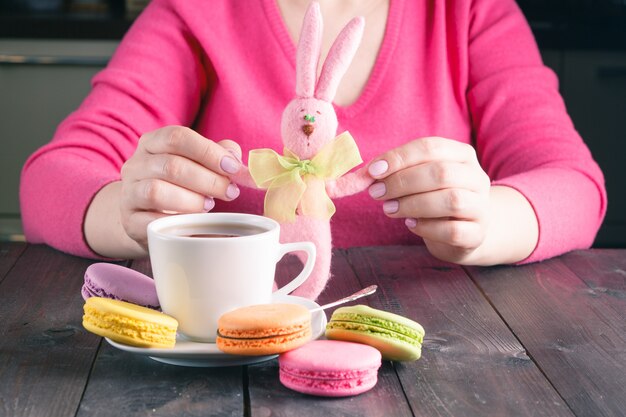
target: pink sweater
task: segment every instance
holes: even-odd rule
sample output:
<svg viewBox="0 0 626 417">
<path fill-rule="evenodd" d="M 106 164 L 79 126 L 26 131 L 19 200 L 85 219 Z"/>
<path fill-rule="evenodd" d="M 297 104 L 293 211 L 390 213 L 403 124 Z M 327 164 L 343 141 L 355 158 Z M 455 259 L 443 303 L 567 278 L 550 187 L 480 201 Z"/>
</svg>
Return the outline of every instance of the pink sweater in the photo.
<svg viewBox="0 0 626 417">
<path fill-rule="evenodd" d="M 513 0 L 482 0 L 420 1 L 392 0 L 384 40 L 371 77 L 357 102 L 347 107 L 336 106 L 340 131 L 349 130 L 355 138 L 365 161 L 417 137 L 440 136 L 475 145 L 482 165 L 494 183 L 514 187 L 527 197 L 538 215 L 540 230 L 539 244 L 526 263 L 591 245 L 607 208 L 602 174 L 573 126 L 558 92 L 558 82 L 553 72 L 543 66 L 535 41 L 523 16 Z M 41 242 L 80 256 L 94 257 L 81 232 L 86 209 L 96 192 L 107 183 L 120 179 L 120 166 L 132 155 L 140 135 L 166 125 L 189 125 L 211 140 L 236 139 L 246 156 L 250 149 L 269 147 L 281 152 L 280 116 L 295 90 L 295 49 L 274 0 L 245 1 L 219 0 L 153 0 L 125 37 L 107 68 L 93 78 L 93 89 L 81 106 L 60 125 L 52 141 L 30 157 L 22 172 L 21 203 L 25 233 L 29 242 Z M 336 200 L 337 211 L 332 220 L 334 246 L 409 244 L 421 242 L 405 228 L 403 220 L 386 218 L 379 203 L 365 193 Z M 262 191 L 244 189 L 236 202 L 218 202 L 216 210 L 262 213 Z"/>
</svg>

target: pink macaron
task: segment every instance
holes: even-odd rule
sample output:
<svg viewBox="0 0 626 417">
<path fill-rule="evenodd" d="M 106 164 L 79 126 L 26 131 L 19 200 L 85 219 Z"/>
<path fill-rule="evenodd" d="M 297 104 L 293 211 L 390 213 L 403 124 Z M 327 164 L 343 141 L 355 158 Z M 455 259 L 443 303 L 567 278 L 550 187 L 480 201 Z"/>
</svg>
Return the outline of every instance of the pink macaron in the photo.
<svg viewBox="0 0 626 417">
<path fill-rule="evenodd" d="M 137 271 L 116 264 L 106 263 L 94 263 L 87 268 L 84 277 L 84 282 L 81 293 L 85 300 L 94 296 L 124 301 L 154 309 L 159 309 L 159 303 L 154 282 L 151 278 Z"/>
<path fill-rule="evenodd" d="M 282 384 L 288 388 L 302 393 L 319 396 L 338 397 L 350 396 L 360 394 L 369 390 L 377 383 L 378 370 L 381 365 L 381 355 L 378 350 L 368 345 L 349 342 L 329 340 L 316 340 L 294 350 L 279 355 L 279 377 Z"/>
</svg>

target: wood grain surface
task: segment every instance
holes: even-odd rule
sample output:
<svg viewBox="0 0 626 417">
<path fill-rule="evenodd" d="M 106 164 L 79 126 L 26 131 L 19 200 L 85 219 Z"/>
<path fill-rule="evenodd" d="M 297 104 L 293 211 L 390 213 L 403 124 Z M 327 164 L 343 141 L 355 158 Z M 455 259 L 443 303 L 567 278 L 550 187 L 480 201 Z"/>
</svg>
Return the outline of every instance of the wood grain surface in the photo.
<svg viewBox="0 0 626 417">
<path fill-rule="evenodd" d="M 26 248 L 26 244 L 22 243 L 9 243 L 3 243 L 0 247 L 0 283 L 1 283 L 9 271 L 14 265 L 17 260 L 21 255 Z"/>
<path fill-rule="evenodd" d="M 255 365 L 220 368 L 194 368 L 169 365 L 117 349 L 83 329 L 81 288 L 85 270 L 93 261 L 70 256 L 44 246 L 19 243 L 0 243 L 0 416 L 295 416 L 625 416 L 626 404 L 626 250 L 595 250 L 579 251 L 533 265 L 480 268 L 461 267 L 436 260 L 422 247 L 384 247 L 335 250 L 333 261 L 333 277 L 318 301 L 320 305 L 341 298 L 373 283 L 379 286 L 377 293 L 356 302 L 406 316 L 422 324 L 426 331 L 422 358 L 414 363 L 384 362 L 379 372 L 379 383 L 371 390 L 356 397 L 326 398 L 300 394 L 280 385 L 277 359 Z M 282 282 L 298 274 L 302 267 L 296 258 L 290 255 L 278 264 L 277 279 Z M 149 260 L 134 261 L 131 267 L 151 276 Z"/>
<path fill-rule="evenodd" d="M 203 368 L 183 367 L 160 363 L 147 357 L 118 350 L 103 341 L 97 357 L 78 413 L 79 417 L 160 416 L 200 417 L 205 416 L 243 416 L 243 380 L 241 367 L 221 368 Z"/>
<path fill-rule="evenodd" d="M 378 284 L 381 290 L 371 300 L 371 306 L 403 315 L 422 324 L 426 332 L 422 358 L 416 362 L 394 364 L 412 409 L 416 416 L 462 415 L 467 416 L 564 416 L 573 415 L 526 353 L 523 347 L 469 278 L 462 268 L 436 260 L 422 247 L 398 247 L 352 249 L 348 253 L 348 258 L 363 285 Z"/>
<path fill-rule="evenodd" d="M 624 285 L 623 258 L 615 259 L 615 253 L 608 251 L 595 251 L 594 260 L 580 253 L 574 253 L 564 257 L 519 267 L 469 268 L 470 273 L 490 301 L 528 351 L 530 355 L 576 415 L 611 416 L 624 416 L 626 412 L 626 307 L 622 295 Z"/>
<path fill-rule="evenodd" d="M 100 339 L 82 328 L 82 312 L 83 300 L 80 294 L 85 269 L 93 261 L 67 256 L 47 247 L 30 245 L 0 284 L 0 411 L 0 415 L 13 417 L 28 416 L 73 416 L 77 410 Z"/>
</svg>

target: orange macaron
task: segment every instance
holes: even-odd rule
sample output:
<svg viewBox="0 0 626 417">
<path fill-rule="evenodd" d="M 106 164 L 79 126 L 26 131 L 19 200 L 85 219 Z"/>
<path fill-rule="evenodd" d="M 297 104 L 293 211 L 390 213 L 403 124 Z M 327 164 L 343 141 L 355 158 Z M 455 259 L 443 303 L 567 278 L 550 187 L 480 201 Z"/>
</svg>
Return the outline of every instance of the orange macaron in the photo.
<svg viewBox="0 0 626 417">
<path fill-rule="evenodd" d="M 303 345 L 311 339 L 311 314 L 306 307 L 295 304 L 264 304 L 239 308 L 224 314 L 218 320 L 218 334 L 216 340 L 216 345 L 221 351 L 231 354 L 252 356 L 277 354 L 291 350 Z"/>
</svg>

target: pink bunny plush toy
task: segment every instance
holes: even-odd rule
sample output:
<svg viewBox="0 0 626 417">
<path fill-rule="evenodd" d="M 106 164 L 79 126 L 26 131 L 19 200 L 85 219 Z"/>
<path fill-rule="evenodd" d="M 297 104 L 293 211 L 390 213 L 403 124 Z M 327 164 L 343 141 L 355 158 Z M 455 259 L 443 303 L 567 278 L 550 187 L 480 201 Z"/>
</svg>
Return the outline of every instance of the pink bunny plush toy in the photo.
<svg viewBox="0 0 626 417">
<path fill-rule="evenodd" d="M 233 180 L 241 184 L 266 189 L 264 214 L 278 221 L 281 225 L 281 242 L 312 241 L 318 250 L 312 275 L 294 294 L 313 299 L 321 293 L 330 277 L 330 270 L 332 251 L 330 219 L 336 209 L 331 199 L 351 195 L 364 190 L 373 182 L 363 167 L 353 173 L 345 174 L 362 162 L 356 144 L 347 131 L 337 136 L 338 121 L 332 103 L 341 79 L 346 72 L 355 54 L 363 35 L 364 21 L 362 17 L 355 18 L 346 25 L 332 44 L 317 81 L 317 70 L 321 46 L 323 24 L 319 4 L 313 1 L 305 14 L 296 56 L 296 96 L 287 106 L 282 114 L 281 135 L 285 148 L 282 156 L 269 149 L 253 149 L 249 155 L 249 171 L 245 170 Z"/>
</svg>

